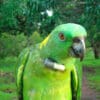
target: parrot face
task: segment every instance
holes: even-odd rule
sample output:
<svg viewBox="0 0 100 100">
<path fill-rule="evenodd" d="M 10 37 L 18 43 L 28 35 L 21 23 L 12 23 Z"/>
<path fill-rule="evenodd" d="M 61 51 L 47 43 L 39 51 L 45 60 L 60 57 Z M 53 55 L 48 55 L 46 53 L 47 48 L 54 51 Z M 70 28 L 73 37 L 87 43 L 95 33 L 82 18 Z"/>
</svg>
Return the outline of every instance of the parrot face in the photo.
<svg viewBox="0 0 100 100">
<path fill-rule="evenodd" d="M 76 57 L 81 59 L 79 60 L 82 60 L 84 56 L 85 48 L 85 44 L 84 39 L 86 35 L 86 30 L 81 26 L 77 24 L 69 23 L 68 24 L 64 24 L 60 25 L 54 29 L 51 33 L 46 39 L 45 42 L 46 40 L 46 44 L 42 46 L 43 51 L 44 51 L 47 56 L 45 57 L 51 58 L 56 61 L 58 60 L 56 59 L 63 59 L 63 60 L 69 57 L 74 57 L 74 58 Z"/>
</svg>

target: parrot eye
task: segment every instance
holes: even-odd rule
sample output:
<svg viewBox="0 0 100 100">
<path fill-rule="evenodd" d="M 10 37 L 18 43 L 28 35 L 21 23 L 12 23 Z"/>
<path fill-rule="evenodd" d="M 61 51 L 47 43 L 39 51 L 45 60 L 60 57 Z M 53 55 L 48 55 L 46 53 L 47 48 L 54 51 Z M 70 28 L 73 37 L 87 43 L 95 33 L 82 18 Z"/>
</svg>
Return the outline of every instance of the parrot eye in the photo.
<svg viewBox="0 0 100 100">
<path fill-rule="evenodd" d="M 59 36 L 60 40 L 64 41 L 65 39 L 65 37 L 63 33 L 60 33 Z"/>
</svg>

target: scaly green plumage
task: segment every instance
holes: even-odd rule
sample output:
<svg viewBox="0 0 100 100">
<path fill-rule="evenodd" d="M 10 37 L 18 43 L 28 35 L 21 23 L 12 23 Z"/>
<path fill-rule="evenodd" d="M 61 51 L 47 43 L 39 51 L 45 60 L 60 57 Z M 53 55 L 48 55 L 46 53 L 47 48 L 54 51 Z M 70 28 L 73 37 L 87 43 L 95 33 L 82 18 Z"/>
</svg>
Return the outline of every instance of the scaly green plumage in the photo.
<svg viewBox="0 0 100 100">
<path fill-rule="evenodd" d="M 19 96 L 20 100 L 62 100 L 80 100 L 80 81 L 81 77 L 79 78 L 80 73 L 81 75 L 81 70 L 76 62 L 76 58 L 73 56 L 72 56 L 70 52 L 72 44 L 73 44 L 73 39 L 76 37 L 82 37 L 86 36 L 86 32 L 84 28 L 81 26 L 76 24 L 70 23 L 66 24 L 64 24 L 59 26 L 54 29 L 51 33 L 44 41 L 39 44 L 36 44 L 35 46 L 28 48 L 21 54 L 20 59 L 19 67 L 17 77 L 17 84 Z M 46 58 L 48 58 L 52 59 L 57 62 L 55 63 L 62 64 L 65 66 L 65 70 L 64 71 L 56 70 L 51 69 L 45 66 L 44 62 Z M 65 38 L 64 42 L 60 40 L 59 33 L 63 33 Z"/>
</svg>

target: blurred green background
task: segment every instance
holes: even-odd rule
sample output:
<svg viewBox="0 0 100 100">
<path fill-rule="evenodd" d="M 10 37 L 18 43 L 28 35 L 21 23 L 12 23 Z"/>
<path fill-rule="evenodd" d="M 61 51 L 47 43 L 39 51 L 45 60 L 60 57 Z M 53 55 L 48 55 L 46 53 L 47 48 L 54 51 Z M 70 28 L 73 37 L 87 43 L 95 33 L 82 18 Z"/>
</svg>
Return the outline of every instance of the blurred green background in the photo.
<svg viewBox="0 0 100 100">
<path fill-rule="evenodd" d="M 86 39 L 86 43 L 87 51 L 85 57 L 85 58 L 82 63 L 83 64 L 83 68 L 86 68 L 87 72 L 87 78 L 89 82 L 89 87 L 95 89 L 99 94 L 100 92 L 100 63 L 100 0 L 0 0 L 0 100 L 17 100 L 16 85 L 16 81 L 15 83 L 16 77 L 16 64 L 18 57 L 18 56 L 23 49 L 27 47 L 35 44 L 40 42 L 50 33 L 53 28 L 60 24 L 67 23 L 77 23 L 83 25 L 86 29 L 88 33 L 88 35 Z"/>
</svg>

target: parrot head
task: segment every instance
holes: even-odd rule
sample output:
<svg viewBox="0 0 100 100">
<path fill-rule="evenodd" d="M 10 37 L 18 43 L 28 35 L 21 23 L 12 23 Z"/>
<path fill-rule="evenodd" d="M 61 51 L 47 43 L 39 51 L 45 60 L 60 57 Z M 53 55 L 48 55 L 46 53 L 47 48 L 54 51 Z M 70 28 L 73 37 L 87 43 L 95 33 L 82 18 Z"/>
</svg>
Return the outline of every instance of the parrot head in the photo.
<svg viewBox="0 0 100 100">
<path fill-rule="evenodd" d="M 85 50 L 85 38 L 87 34 L 85 28 L 80 25 L 72 23 L 67 23 L 69 24 L 63 24 L 56 27 L 51 33 L 40 45 L 40 47 L 44 56 L 55 60 L 60 59 L 65 59 L 71 57 L 76 58 L 80 58 L 80 60 L 82 60 L 84 56 Z"/>
</svg>

